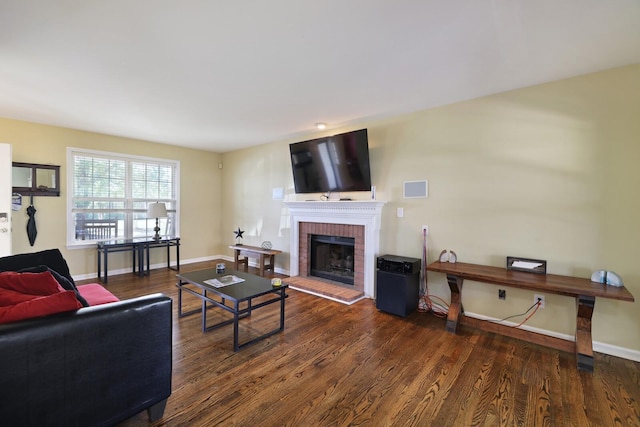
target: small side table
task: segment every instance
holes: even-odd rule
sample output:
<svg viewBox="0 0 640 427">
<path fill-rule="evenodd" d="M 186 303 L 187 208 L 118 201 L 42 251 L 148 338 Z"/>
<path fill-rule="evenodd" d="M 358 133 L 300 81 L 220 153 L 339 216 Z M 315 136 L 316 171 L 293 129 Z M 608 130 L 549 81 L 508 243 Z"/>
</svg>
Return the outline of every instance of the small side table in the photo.
<svg viewBox="0 0 640 427">
<path fill-rule="evenodd" d="M 275 255 L 280 254 L 282 251 L 271 249 L 266 249 L 259 247 L 244 245 L 232 245 L 228 247 L 234 250 L 234 269 L 239 270 L 241 265 L 244 265 L 243 271 L 248 271 L 248 262 L 249 258 L 257 258 L 259 264 L 260 276 L 264 276 L 265 270 L 270 270 L 274 273 L 275 261 Z"/>
</svg>

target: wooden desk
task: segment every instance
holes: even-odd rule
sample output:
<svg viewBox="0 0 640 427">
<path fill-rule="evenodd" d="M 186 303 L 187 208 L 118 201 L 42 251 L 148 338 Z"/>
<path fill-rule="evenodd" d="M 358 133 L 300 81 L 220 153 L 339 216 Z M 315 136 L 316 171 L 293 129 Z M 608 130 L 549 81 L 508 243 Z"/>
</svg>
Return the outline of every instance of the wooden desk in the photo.
<svg viewBox="0 0 640 427">
<path fill-rule="evenodd" d="M 233 245 L 228 247 L 234 250 L 234 269 L 239 270 L 239 265 L 244 265 L 244 272 L 248 271 L 248 258 L 258 258 L 259 264 L 260 276 L 264 276 L 265 270 L 269 270 L 274 271 L 275 263 L 275 255 L 280 254 L 282 251 L 270 249 L 265 249 L 258 247 L 243 245 Z"/>
<path fill-rule="evenodd" d="M 593 355 L 591 325 L 596 297 L 633 302 L 635 297 L 624 287 L 615 287 L 593 282 L 588 279 L 548 274 L 538 274 L 508 270 L 504 268 L 462 263 L 435 262 L 427 266 L 427 270 L 446 274 L 451 294 L 451 301 L 446 327 L 448 332 L 455 333 L 458 323 L 532 342 L 565 351 L 577 353 L 577 369 L 593 371 Z M 492 322 L 471 318 L 464 316 L 461 300 L 462 287 L 464 279 L 493 284 L 573 297 L 577 300 L 577 318 L 575 342 L 553 337 Z"/>
</svg>

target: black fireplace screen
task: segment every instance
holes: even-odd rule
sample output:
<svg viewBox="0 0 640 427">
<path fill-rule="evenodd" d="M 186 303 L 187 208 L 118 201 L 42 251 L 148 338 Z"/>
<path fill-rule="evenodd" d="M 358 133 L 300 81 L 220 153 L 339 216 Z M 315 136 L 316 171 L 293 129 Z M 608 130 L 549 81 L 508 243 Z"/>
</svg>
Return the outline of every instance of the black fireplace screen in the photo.
<svg viewBox="0 0 640 427">
<path fill-rule="evenodd" d="M 310 243 L 311 247 L 310 249 L 311 261 L 309 274 L 313 276 L 328 279 L 352 286 L 354 285 L 354 258 L 355 238 L 345 237 L 317 235 L 311 235 Z"/>
</svg>

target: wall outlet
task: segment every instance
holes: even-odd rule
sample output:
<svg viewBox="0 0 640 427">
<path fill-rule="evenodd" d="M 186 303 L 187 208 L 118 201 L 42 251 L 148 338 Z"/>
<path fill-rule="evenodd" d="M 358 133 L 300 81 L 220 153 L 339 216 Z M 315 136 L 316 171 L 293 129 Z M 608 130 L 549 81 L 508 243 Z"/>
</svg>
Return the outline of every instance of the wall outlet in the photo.
<svg viewBox="0 0 640 427">
<path fill-rule="evenodd" d="M 545 307 L 545 296 L 541 294 L 534 294 L 534 303 L 538 303 L 539 299 L 540 300 L 540 304 L 539 308 L 544 309 Z"/>
<path fill-rule="evenodd" d="M 426 230 L 426 235 L 429 235 L 429 229 L 428 225 L 422 225 L 422 231 L 425 232 Z"/>
<path fill-rule="evenodd" d="M 506 290 L 502 289 L 499 289 L 498 291 L 498 295 L 500 300 L 505 300 L 506 298 Z"/>
</svg>

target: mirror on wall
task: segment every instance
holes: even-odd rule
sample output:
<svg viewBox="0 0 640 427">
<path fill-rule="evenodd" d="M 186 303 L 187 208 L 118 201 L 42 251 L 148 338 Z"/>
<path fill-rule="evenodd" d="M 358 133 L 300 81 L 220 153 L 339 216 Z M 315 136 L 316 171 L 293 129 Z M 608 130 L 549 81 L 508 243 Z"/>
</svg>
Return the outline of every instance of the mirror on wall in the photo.
<svg viewBox="0 0 640 427">
<path fill-rule="evenodd" d="M 13 162 L 12 167 L 12 176 L 13 192 L 24 195 L 43 196 L 60 196 L 60 166 L 26 163 Z"/>
</svg>

